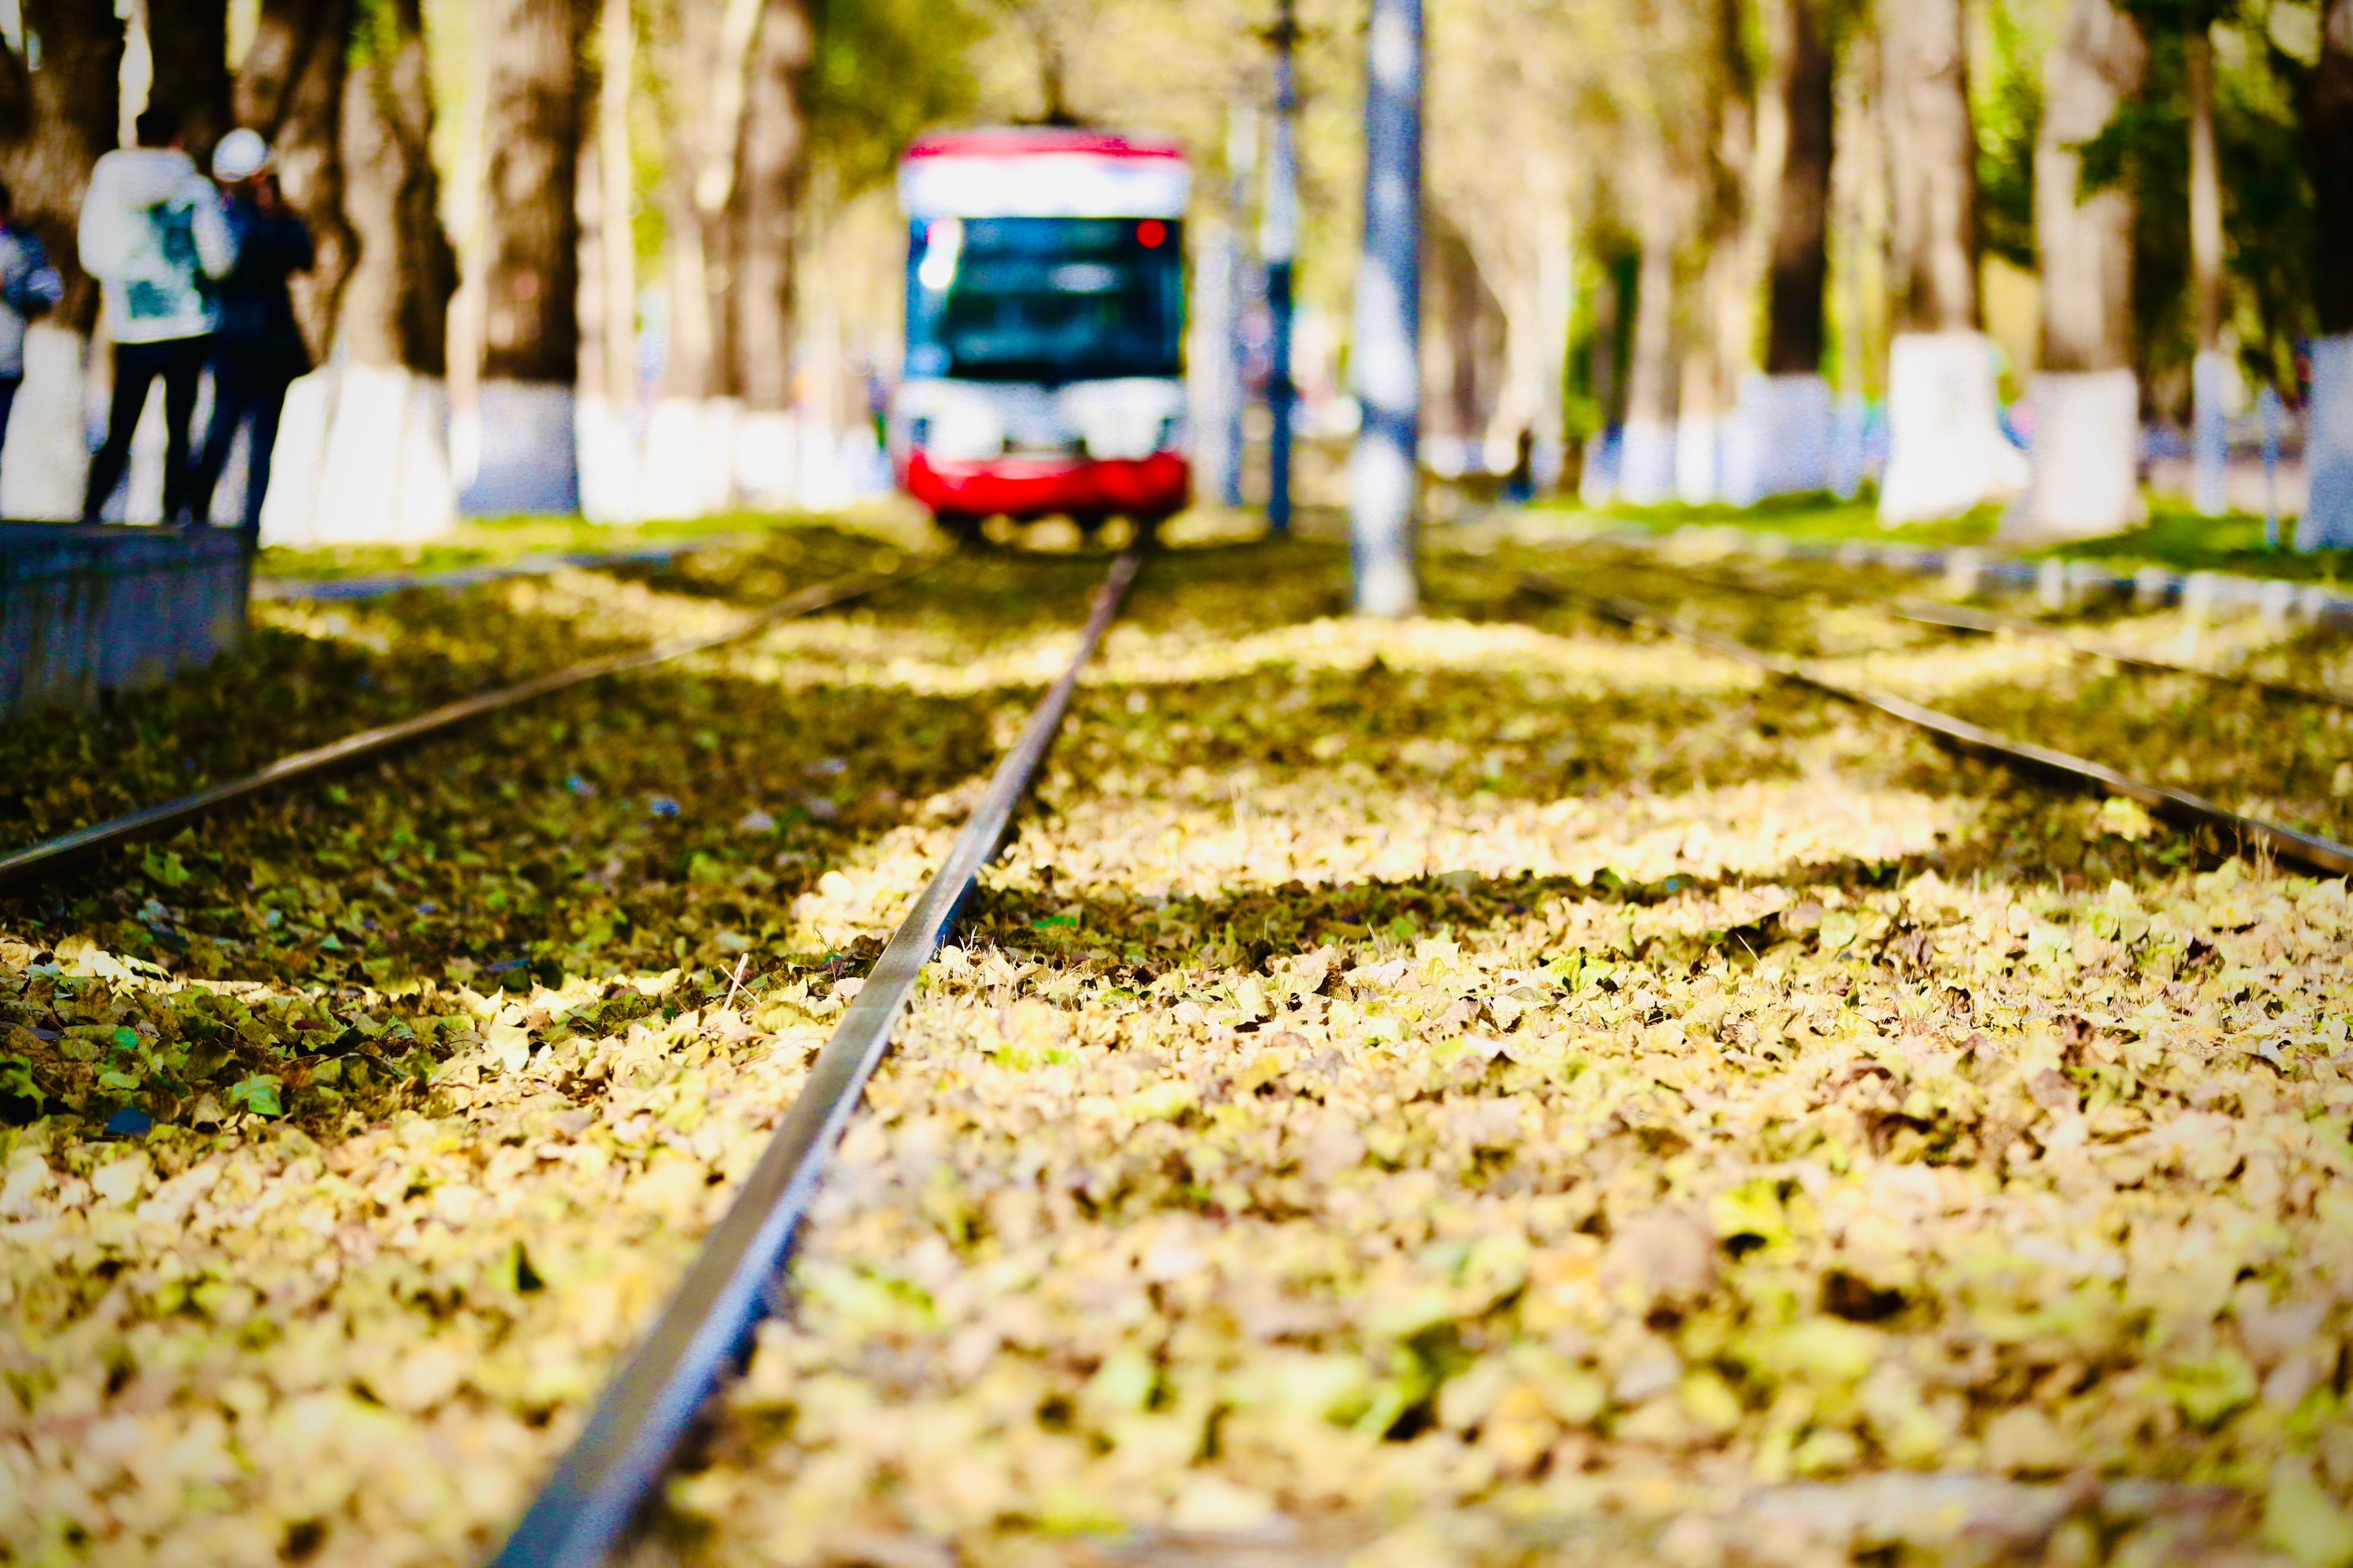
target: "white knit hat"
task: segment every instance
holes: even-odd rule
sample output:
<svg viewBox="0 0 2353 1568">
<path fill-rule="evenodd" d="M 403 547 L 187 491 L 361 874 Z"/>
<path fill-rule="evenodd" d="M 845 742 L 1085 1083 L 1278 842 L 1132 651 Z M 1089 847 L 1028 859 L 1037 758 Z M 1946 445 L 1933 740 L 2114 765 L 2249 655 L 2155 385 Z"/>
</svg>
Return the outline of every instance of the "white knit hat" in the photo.
<svg viewBox="0 0 2353 1568">
<path fill-rule="evenodd" d="M 251 177 L 269 163 L 270 150 L 265 140 L 252 129 L 237 128 L 226 134 L 216 145 L 212 160 L 212 172 L 216 179 L 226 184 L 235 184 Z"/>
</svg>

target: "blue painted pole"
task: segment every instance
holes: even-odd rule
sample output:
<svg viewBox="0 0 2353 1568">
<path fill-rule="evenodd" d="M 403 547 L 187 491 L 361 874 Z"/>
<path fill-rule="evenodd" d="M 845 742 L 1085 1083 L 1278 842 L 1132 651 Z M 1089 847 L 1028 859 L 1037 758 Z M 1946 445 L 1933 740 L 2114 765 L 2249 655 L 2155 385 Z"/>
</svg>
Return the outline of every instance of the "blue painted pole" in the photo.
<svg viewBox="0 0 2353 1568">
<path fill-rule="evenodd" d="M 1294 271 L 1298 240 L 1296 124 L 1298 107 L 1294 56 L 1298 32 L 1293 0 L 1282 0 L 1271 37 L 1275 51 L 1275 100 L 1262 235 L 1271 329 L 1268 404 L 1271 421 L 1268 514 L 1271 533 L 1286 535 L 1291 526 L 1296 389 L 1292 366 L 1294 320 Z"/>
<path fill-rule="evenodd" d="M 2259 405 L 2262 420 L 2262 454 L 2266 483 L 2266 503 L 2264 540 L 2266 549 L 2276 550 L 2280 542 L 2277 473 L 2281 453 L 2281 437 L 2284 408 L 2281 398 L 2274 388 L 2267 384 L 2259 393 Z"/>
<path fill-rule="evenodd" d="M 1356 292 L 1354 378 L 1362 416 L 1351 467 L 1351 526 L 1356 608 L 1360 614 L 1396 617 L 1412 613 L 1419 600 L 1414 561 L 1419 398 L 1419 239 L 1421 187 L 1422 10 L 1420 0 L 1373 0 L 1368 47 L 1365 220 Z"/>
<path fill-rule="evenodd" d="M 1257 108 L 1253 105 L 1236 109 L 1229 124 L 1228 148 L 1230 222 L 1221 258 L 1225 310 L 1219 373 L 1219 492 L 1226 505 L 1239 507 L 1242 502 L 1246 416 L 1249 395 L 1244 323 L 1250 306 L 1250 264 L 1243 239 L 1257 156 Z"/>
</svg>

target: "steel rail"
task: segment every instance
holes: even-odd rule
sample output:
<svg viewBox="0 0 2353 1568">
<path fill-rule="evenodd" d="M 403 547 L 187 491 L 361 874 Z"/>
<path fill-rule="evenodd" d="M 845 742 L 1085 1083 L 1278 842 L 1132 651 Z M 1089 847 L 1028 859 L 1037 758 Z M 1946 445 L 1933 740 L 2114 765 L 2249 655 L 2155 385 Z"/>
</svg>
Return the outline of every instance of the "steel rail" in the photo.
<svg viewBox="0 0 2353 1568">
<path fill-rule="evenodd" d="M 2259 846 L 2280 857 L 2337 875 L 2353 875 L 2353 847 L 2233 812 L 2204 797 L 2147 782 L 2087 759 L 2003 735 L 1910 700 L 1830 679 L 1797 658 L 1773 653 L 1690 624 L 1642 602 L 1586 593 L 1545 581 L 1542 589 L 1626 626 L 1648 626 L 1772 676 L 1856 705 L 1873 709 L 2011 765 L 2061 774 L 2133 801 L 2171 819 L 2218 826 L 2234 835 L 2242 846 Z"/>
<path fill-rule="evenodd" d="M 2105 660 L 2155 673 L 2187 675 L 2218 684 L 2234 685 L 2285 698 L 2353 708 L 2353 693 L 2331 688 L 2308 686 L 2213 669 L 2134 653 L 2107 646 L 2078 643 L 2063 629 L 2025 619 L 1967 608 L 1900 601 L 1889 613 L 1898 618 L 1955 630 L 1993 635 L 2009 633 L 2052 641 L 2082 658 Z"/>
<path fill-rule="evenodd" d="M 913 994 L 923 968 L 938 950 L 980 872 L 1000 847 L 1016 809 L 1063 721 L 1083 667 L 1091 660 L 1137 571 L 1142 556 L 1133 550 L 1120 556 L 1098 592 L 1073 658 L 1035 709 L 936 872 L 855 994 L 754 1168 L 691 1265 L 675 1296 L 600 1396 L 587 1422 L 494 1561 L 495 1568 L 578 1568 L 603 1562 L 620 1542 L 723 1379 L 744 1362 L 758 1322 L 783 1305 L 785 1265 L 824 1168 Z"/>
<path fill-rule="evenodd" d="M 1788 590 L 1651 560 L 1623 562 L 1628 569 L 1681 580 L 1735 594 L 1789 602 L 1818 595 L 1845 605 L 1875 608 L 1895 619 L 1984 635 L 2013 634 L 2049 641 L 2086 660 L 2105 660 L 2150 673 L 2188 676 L 2219 685 L 2234 686 L 2286 699 L 2353 708 L 2353 692 L 2220 670 L 2131 652 L 2106 645 L 2078 642 L 2064 628 L 1997 613 L 1905 598 L 1887 603 L 1841 589 Z"/>
<path fill-rule="evenodd" d="M 384 754 L 477 719 L 602 677 L 644 668 L 751 637 L 775 624 L 878 591 L 927 571 L 936 562 L 926 562 L 906 572 L 861 574 L 813 585 L 744 617 L 722 632 L 669 638 L 640 649 L 583 661 L 525 681 L 453 701 L 423 713 L 277 759 L 253 773 L 0 855 L 0 889 L 41 879 L 106 849 L 175 827 L 275 788 Z"/>
</svg>

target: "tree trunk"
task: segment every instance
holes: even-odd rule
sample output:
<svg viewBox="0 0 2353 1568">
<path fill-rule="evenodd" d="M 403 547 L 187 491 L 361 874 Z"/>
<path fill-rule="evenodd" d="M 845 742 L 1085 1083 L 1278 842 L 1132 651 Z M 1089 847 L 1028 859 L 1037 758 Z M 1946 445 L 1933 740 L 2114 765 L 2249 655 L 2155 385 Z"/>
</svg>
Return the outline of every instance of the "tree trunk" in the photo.
<svg viewBox="0 0 2353 1568">
<path fill-rule="evenodd" d="M 1604 433 L 1622 422 L 1625 413 L 1620 361 L 1620 322 L 1624 301 L 1619 264 L 1606 266 L 1593 293 L 1592 346 L 1588 374 L 1598 428 Z"/>
<path fill-rule="evenodd" d="M 227 59 L 227 0 L 147 0 L 145 24 L 153 64 L 150 104 L 172 109 L 181 116 L 187 146 L 201 162 L 232 124 L 231 79 Z"/>
<path fill-rule="evenodd" d="M 1531 477 L 1537 492 L 1556 489 L 1567 468 L 1567 389 L 1570 340 L 1576 310 L 1576 234 L 1565 173 L 1556 170 L 1542 184 L 1537 225 L 1534 298 L 1535 318 L 1532 374 L 1535 378 L 1532 424 L 1534 471 Z"/>
<path fill-rule="evenodd" d="M 2214 73 L 2211 30 L 2197 26 L 2185 40 L 2189 124 L 2189 212 L 2190 235 L 2192 314 L 2197 355 L 2193 363 L 2193 501 L 2200 513 L 2217 516 L 2226 510 L 2227 432 L 2221 395 L 2228 369 L 2221 344 L 2223 312 L 2223 237 L 2218 162 L 2213 121 Z"/>
<path fill-rule="evenodd" d="M 1695 162 L 1702 263 L 1683 279 L 1692 295 L 1687 315 L 1696 330 L 1684 358 L 1675 435 L 1677 497 L 1688 504 L 1710 504 L 1725 499 L 1734 465 L 1738 388 L 1753 363 L 1756 275 L 1746 238 L 1757 127 L 1755 77 L 1745 47 L 1741 0 L 1709 0 L 1699 10 L 1707 48 L 1708 71 L 1696 84 L 1700 104 L 1682 111 L 1690 125 L 1675 140 Z"/>
<path fill-rule="evenodd" d="M 2324 16 L 2322 54 L 2307 80 L 2304 106 L 2306 160 L 2314 194 L 2316 243 L 2311 271 L 2315 286 L 2316 328 L 2325 337 L 2353 335 L 2353 158 L 2347 150 L 2353 149 L 2353 0 L 2329 0 Z"/>
<path fill-rule="evenodd" d="M 668 105 L 669 171 L 665 190 L 671 320 L 664 392 L 676 398 L 709 398 L 734 391 L 731 255 L 749 60 L 760 31 L 762 0 L 680 0 L 666 78 L 673 92 L 691 83 L 689 95 Z"/>
<path fill-rule="evenodd" d="M 5 144 L 0 151 L 0 169 L 13 191 L 16 217 L 36 232 L 66 281 L 66 294 L 56 319 L 83 334 L 91 331 L 99 310 L 98 289 L 79 265 L 75 228 L 92 165 L 117 143 L 121 68 L 126 30 L 111 0 L 24 0 L 21 16 L 27 36 L 38 42 L 41 69 L 28 72 L 22 58 L 0 46 Z"/>
<path fill-rule="evenodd" d="M 1833 170 L 1836 256 L 1837 388 L 1828 478 L 1829 489 L 1841 499 L 1852 499 L 1867 479 L 1868 388 L 1883 363 L 1888 291 L 1885 287 L 1888 219 L 1892 205 L 1886 188 L 1885 147 L 1880 107 L 1881 60 L 1877 50 L 1850 50 L 1836 92 Z"/>
<path fill-rule="evenodd" d="M 1619 403 L 1622 379 L 1620 371 L 1620 324 L 1627 274 L 1624 264 L 1614 259 L 1601 263 L 1592 289 L 1588 353 L 1582 374 L 1591 401 L 1592 419 L 1576 462 L 1575 487 L 1579 500 L 1588 507 L 1605 506 L 1619 498 L 1622 471 L 1622 410 Z"/>
<path fill-rule="evenodd" d="M 580 503 L 575 395 L 579 345 L 579 228 L 577 190 L 586 83 L 580 58 L 589 0 L 482 0 L 483 158 L 480 242 L 480 356 L 470 412 L 475 461 L 459 504 L 470 515 L 575 512 Z"/>
<path fill-rule="evenodd" d="M 1765 181 L 1773 190 L 1767 266 L 1765 374 L 1742 384 L 1725 488 L 1728 499 L 1746 505 L 1772 495 L 1819 491 L 1830 488 L 1835 432 L 1829 382 L 1821 372 L 1825 350 L 1835 69 L 1820 12 L 1823 0 L 1783 0 L 1778 101 L 1783 131 L 1778 171 Z"/>
<path fill-rule="evenodd" d="M 2306 84 L 2304 104 L 2305 149 L 2315 200 L 2315 247 L 2312 269 L 2318 337 L 2312 345 L 2312 394 L 2307 411 L 2306 450 L 2311 498 L 2295 536 L 2297 549 L 2353 548 L 2353 161 L 2346 153 L 2353 144 L 2353 0 L 2329 0 L 2323 17 L 2323 52 Z"/>
<path fill-rule="evenodd" d="M 1895 337 L 1891 346 L 1888 407 L 1890 452 L 1880 496 L 1880 521 L 1889 524 L 1950 517 L 2018 493 L 2028 478 L 2027 463 L 2001 432 L 1993 342 L 1981 332 L 1975 163 L 1977 150 L 1968 99 L 1964 0 L 1903 0 L 1883 7 L 1883 99 L 1887 111 L 1893 220 L 1891 268 Z"/>
<path fill-rule="evenodd" d="M 569 386 L 576 374 L 577 216 L 575 180 L 581 132 L 583 6 L 578 0 L 487 0 L 482 44 L 487 69 L 484 243 L 486 289 L 481 374 L 485 379 Z"/>
<path fill-rule="evenodd" d="M 67 285 L 58 310 L 26 334 L 26 384 L 9 428 L 9 458 L 0 474 L 0 515 L 23 518 L 73 518 L 80 512 L 89 450 L 84 420 L 88 338 L 100 311 L 99 288 L 79 265 L 76 232 L 79 213 L 95 160 L 117 144 L 120 74 L 126 31 L 111 0 L 23 0 L 20 14 L 27 44 L 37 47 L 41 69 L 29 71 L 25 58 L 0 43 L 0 170 L 13 191 L 16 218 L 37 235 Z"/>
<path fill-rule="evenodd" d="M 662 195 L 666 231 L 662 256 L 668 317 L 660 393 L 667 399 L 702 400 L 723 392 L 711 271 L 715 258 L 710 255 L 716 225 L 706 225 L 697 196 L 698 177 L 691 121 L 683 110 L 671 124 Z M 691 14 L 679 22 L 680 42 L 669 79 L 708 79 L 683 60 L 708 57 L 698 49 Z"/>
<path fill-rule="evenodd" d="M 1963 0 L 1899 0 L 1881 11 L 1894 204 L 1894 262 L 1897 330 L 1925 332 L 1977 331 L 1980 323 L 1976 209 L 1975 142 L 1968 89 Z"/>
<path fill-rule="evenodd" d="M 807 130 L 802 107 L 815 41 L 807 0 L 768 0 L 751 63 L 751 87 L 741 134 L 738 176 L 739 236 L 736 246 L 735 372 L 748 410 L 782 413 L 792 402 L 790 352 L 796 216 L 806 175 Z"/>
<path fill-rule="evenodd" d="M 636 30 L 631 0 L 603 0 L 599 32 L 600 47 L 597 104 L 596 164 L 598 174 L 600 324 L 604 357 L 597 372 L 606 397 L 616 411 L 632 406 L 637 395 L 635 247 L 633 168 L 629 110 L 636 60 Z"/>
<path fill-rule="evenodd" d="M 706 237 L 692 195 L 692 178 L 673 165 L 666 181 L 664 205 L 667 229 L 663 252 L 664 279 L 668 303 L 668 326 L 662 367 L 661 392 L 667 398 L 701 399 L 717 395 L 721 391 Z"/>
<path fill-rule="evenodd" d="M 1654 505 L 1672 498 L 1674 485 L 1677 409 L 1676 274 L 1688 194 L 1664 168 L 1665 158 L 1654 151 L 1644 170 L 1639 264 L 1627 381 L 1627 412 L 1620 455 L 1620 491 L 1627 501 Z"/>
<path fill-rule="evenodd" d="M 1833 150 L 1834 62 L 1820 14 L 1821 0 L 1785 0 L 1783 100 L 1787 128 L 1771 258 L 1766 371 L 1773 375 L 1820 374 L 1825 352 L 1825 289 L 1829 267 L 1827 240 Z"/>
<path fill-rule="evenodd" d="M 339 96 L 331 119 L 310 103 L 288 117 L 291 123 L 335 130 L 334 166 L 342 172 L 345 270 L 332 322 L 338 360 L 296 384 L 289 402 L 262 527 L 269 540 L 304 545 L 326 540 L 418 540 L 444 531 L 454 522 L 454 493 L 448 452 L 448 321 L 458 266 L 439 220 L 438 179 L 430 156 L 433 113 L 419 0 L 368 0 L 357 35 L 334 50 Z M 265 110 L 282 66 L 265 55 L 241 72 L 240 95 Z M 316 82 L 296 92 L 324 91 L 327 66 L 314 52 L 294 72 Z"/>
<path fill-rule="evenodd" d="M 2042 282 L 2042 369 L 2059 372 L 2104 372 L 2129 368 L 2133 363 L 2131 313 L 2134 204 L 2130 189 L 2119 183 L 2090 195 L 2081 195 L 2082 145 L 2096 137 L 2139 89 L 2147 52 L 2137 24 L 2111 0 L 2073 0 L 2068 28 L 2051 59 L 2034 171 L 2038 257 Z"/>
<path fill-rule="evenodd" d="M 676 18 L 661 76 L 670 97 L 662 104 L 668 169 L 663 194 L 667 227 L 665 267 L 670 311 L 662 393 L 649 422 L 643 489 L 656 515 L 684 515 L 723 508 L 736 500 L 738 405 L 732 400 L 740 388 L 736 252 L 742 223 L 739 172 L 752 54 L 762 32 L 763 0 L 676 0 Z"/>
<path fill-rule="evenodd" d="M 2033 384 L 2037 421 L 2030 489 L 2024 505 L 2004 531 L 2035 538 L 2078 537 L 2116 531 L 2143 515 L 2137 479 L 2138 397 L 2133 365 L 2132 296 L 2135 205 L 2130 189 L 2119 184 L 2088 195 L 2082 192 L 2082 145 L 2094 138 L 2139 91 L 2147 49 L 2136 21 L 2112 0 L 2073 0 L 2067 28 L 2047 65 L 2045 104 L 2034 163 L 2036 235 L 2042 287 L 2042 366 Z"/>
<path fill-rule="evenodd" d="M 323 359 L 332 344 L 342 296 L 356 259 L 358 242 L 344 211 L 341 124 L 347 52 L 352 39 L 353 0 L 261 0 L 254 37 L 237 73 L 234 96 L 237 122 L 257 130 L 269 142 L 285 196 L 311 227 L 318 256 L 312 270 L 294 279 L 295 307 L 314 356 Z"/>
<path fill-rule="evenodd" d="M 2222 320 L 2223 234 L 2214 123 L 2213 47 L 2210 34 L 2201 28 L 2193 30 L 2185 41 L 2189 126 L 2189 234 L 2192 260 L 2192 311 L 2197 347 L 2201 353 L 2220 348 Z"/>
<path fill-rule="evenodd" d="M 376 0 L 371 36 L 360 40 L 343 100 L 343 158 L 346 172 L 345 201 L 359 248 L 340 317 L 341 340 L 355 361 L 438 377 L 446 374 L 448 304 L 459 279 L 455 255 L 440 222 L 438 178 L 429 153 L 434 118 L 419 0 Z"/>
<path fill-rule="evenodd" d="M 578 171 L 580 258 L 578 400 L 575 426 L 579 432 L 581 510 L 593 521 L 636 521 L 643 516 L 636 406 L 636 289 L 633 162 L 629 124 L 636 69 L 637 26 L 633 0 L 600 0 L 593 82 L 587 89 L 594 101 L 593 133 L 583 135 Z"/>
</svg>

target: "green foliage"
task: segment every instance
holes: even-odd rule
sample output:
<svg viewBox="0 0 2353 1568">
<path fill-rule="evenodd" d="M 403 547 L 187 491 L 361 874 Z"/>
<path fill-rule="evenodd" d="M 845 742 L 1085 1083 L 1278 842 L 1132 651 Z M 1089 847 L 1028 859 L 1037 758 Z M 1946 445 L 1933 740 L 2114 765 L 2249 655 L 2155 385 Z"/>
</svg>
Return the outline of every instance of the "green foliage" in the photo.
<svg viewBox="0 0 2353 1568">
<path fill-rule="evenodd" d="M 2310 330 L 2312 197 L 2300 153 L 2303 133 L 2294 105 L 2306 67 L 2252 29 L 2218 39 L 2214 121 L 2221 187 L 2226 271 L 2232 284 L 2244 371 L 2257 382 L 2293 386 L 2295 342 Z M 2195 353 L 2189 292 L 2189 100 L 2184 29 L 2171 25 L 2150 27 L 2150 61 L 2142 90 L 2084 151 L 2084 184 L 2088 191 L 2126 182 L 2137 194 L 2134 315 L 2141 378 L 2161 408 L 2186 403 L 2189 365 Z"/>
<path fill-rule="evenodd" d="M 2111 563 L 2120 570 L 2144 563 L 2161 564 L 2177 570 L 2230 572 L 2330 583 L 2353 580 L 2353 551 L 2296 552 L 2265 547 L 2263 519 L 2242 514 L 2206 518 L 2176 502 L 2153 505 L 2148 521 L 2141 527 L 2103 538 L 2077 541 L 2047 552 Z"/>
<path fill-rule="evenodd" d="M 20 1102 L 24 1110 L 37 1114 L 47 1099 L 34 1078 L 30 1062 L 21 1056 L 0 1056 L 0 1102 Z"/>
<path fill-rule="evenodd" d="M 977 90 L 966 57 L 988 29 L 966 0 L 815 0 L 816 50 L 807 89 L 812 155 L 829 174 L 844 196 L 890 179 L 903 145 L 922 130 L 970 110 Z"/>
<path fill-rule="evenodd" d="M 400 15 L 397 0 L 359 0 L 353 9 L 346 51 L 346 68 L 358 72 L 392 57 L 398 50 L 409 26 Z"/>
<path fill-rule="evenodd" d="M 227 1091 L 231 1101 L 256 1115 L 266 1118 L 276 1118 L 283 1113 L 280 1092 L 281 1080 L 277 1075 L 255 1074 L 242 1079 Z"/>
<path fill-rule="evenodd" d="M 1588 260 L 1577 296 L 1586 305 L 1577 312 L 1569 355 L 1564 414 L 1568 433 L 1578 440 L 1598 433 L 1623 417 L 1630 353 L 1639 258 L 1623 248 Z M 1614 300 L 1609 320 L 1603 322 L 1593 305 L 1606 282 Z"/>
<path fill-rule="evenodd" d="M 1972 109 L 1978 141 L 1978 216 L 1981 241 L 1987 253 L 2026 269 L 2036 266 L 2034 226 L 2034 153 L 2043 110 L 2042 40 L 2029 25 L 2017 0 L 1994 0 L 1985 14 L 1993 47 L 1991 62 L 1973 84 Z"/>
</svg>

